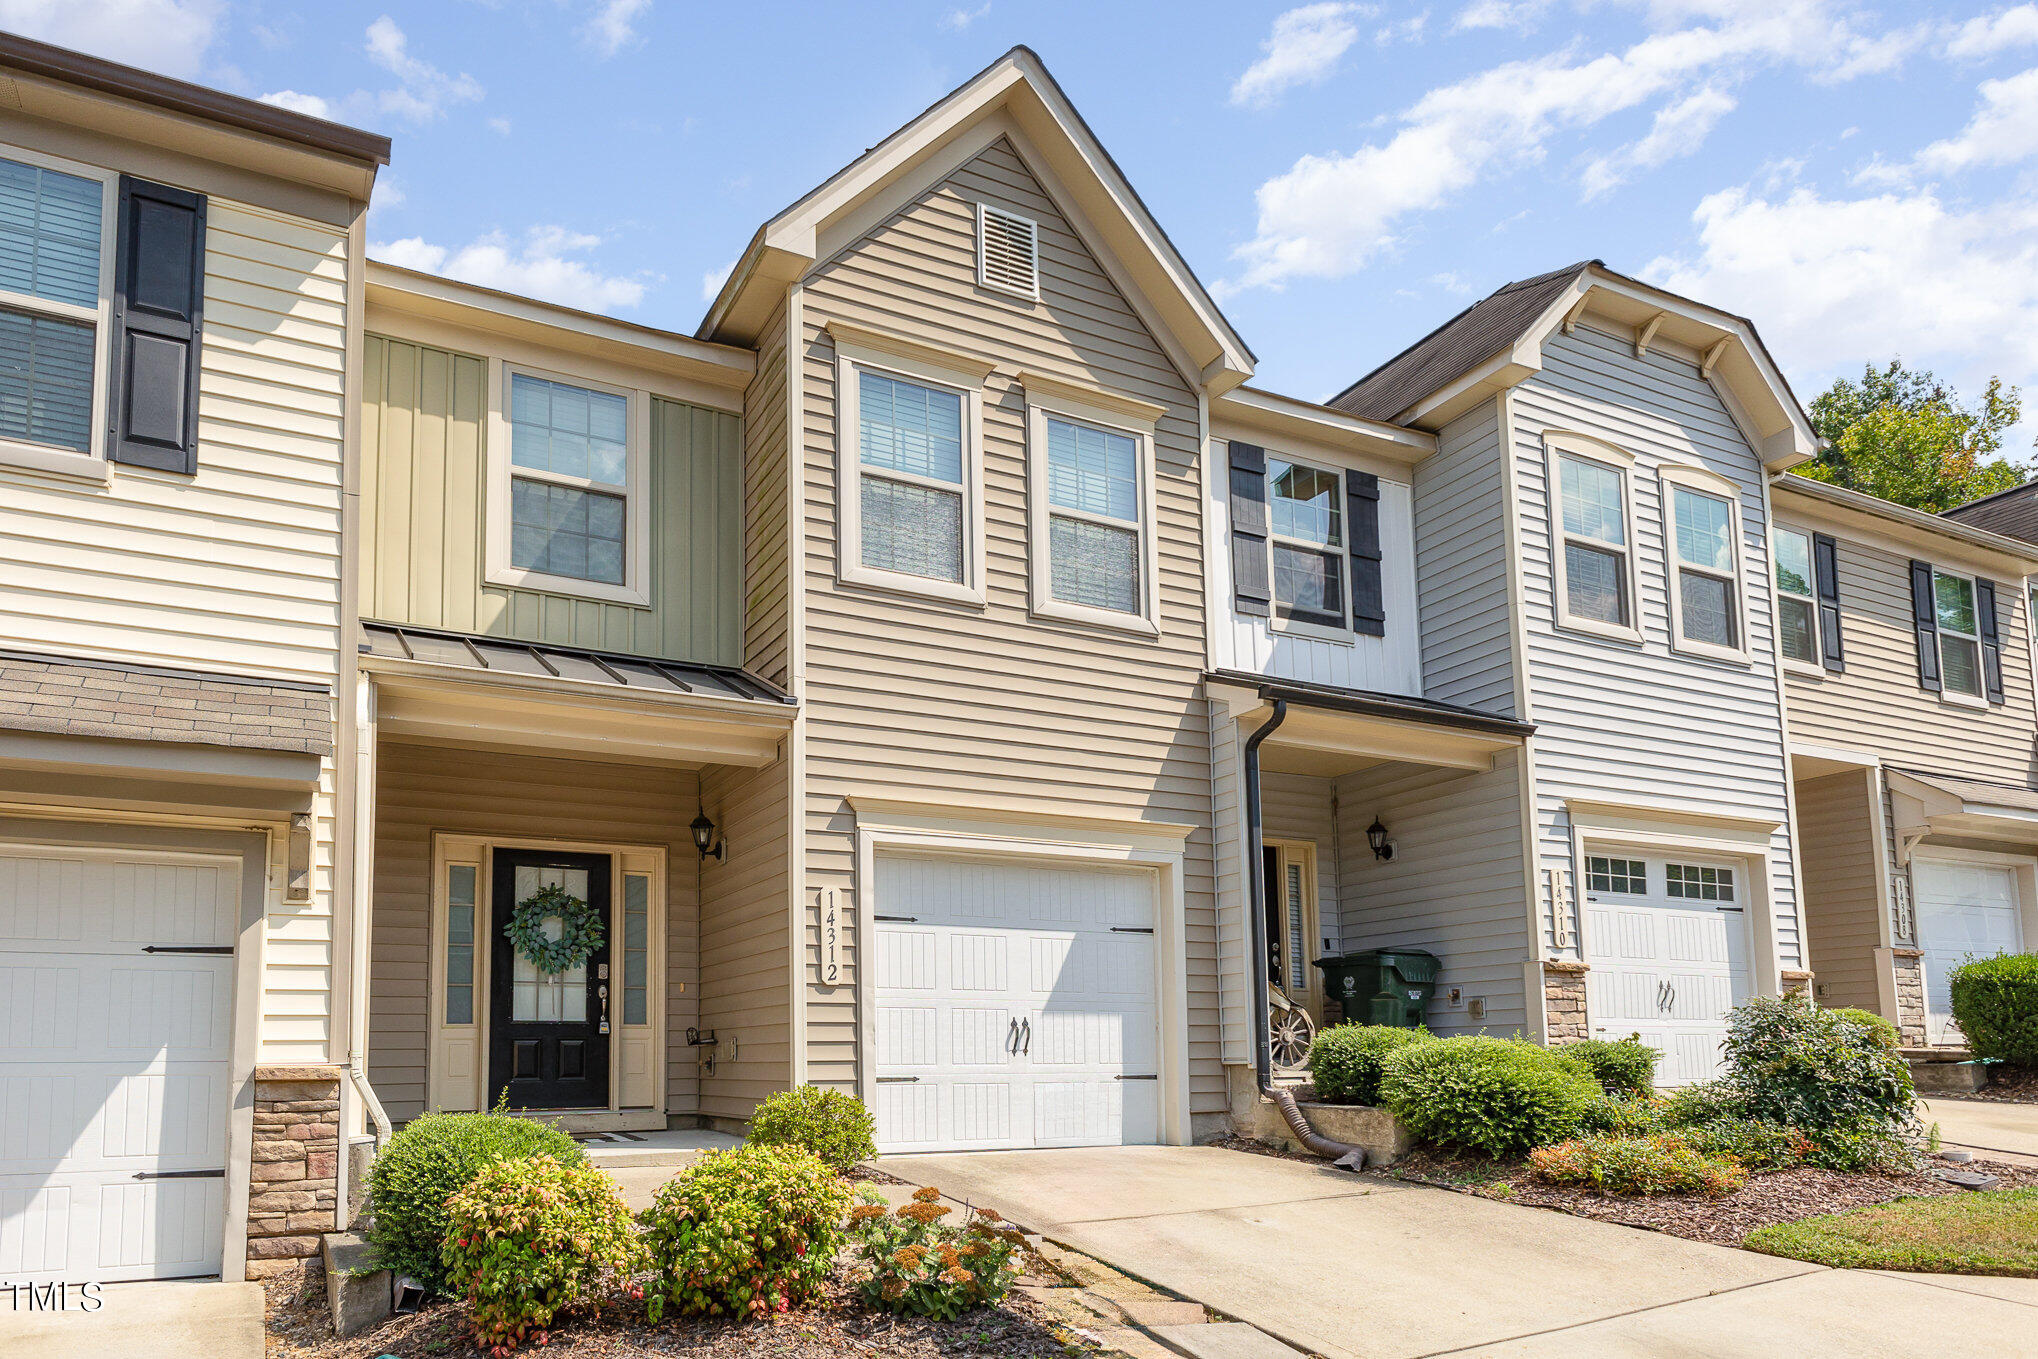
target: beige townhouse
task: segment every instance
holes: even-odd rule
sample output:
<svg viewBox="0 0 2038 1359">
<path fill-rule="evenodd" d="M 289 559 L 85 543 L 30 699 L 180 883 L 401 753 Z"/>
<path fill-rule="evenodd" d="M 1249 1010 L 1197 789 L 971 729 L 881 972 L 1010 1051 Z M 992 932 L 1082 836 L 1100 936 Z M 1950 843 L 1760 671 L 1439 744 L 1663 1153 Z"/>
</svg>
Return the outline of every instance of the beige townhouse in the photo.
<svg viewBox="0 0 2038 1359">
<path fill-rule="evenodd" d="M 2029 576 L 2038 571 L 2038 547 L 1956 517 L 1927 514 L 1803 477 L 1785 477 L 1771 485 L 1777 516 L 1773 546 L 1792 773 L 1800 827 L 1810 962 L 1821 1003 L 1865 1008 L 1892 1020 L 1910 1047 L 1959 1047 L 1946 985 L 1947 971 L 1968 956 L 2027 950 L 2038 937 L 2038 708 L 2034 708 Z"/>
</svg>

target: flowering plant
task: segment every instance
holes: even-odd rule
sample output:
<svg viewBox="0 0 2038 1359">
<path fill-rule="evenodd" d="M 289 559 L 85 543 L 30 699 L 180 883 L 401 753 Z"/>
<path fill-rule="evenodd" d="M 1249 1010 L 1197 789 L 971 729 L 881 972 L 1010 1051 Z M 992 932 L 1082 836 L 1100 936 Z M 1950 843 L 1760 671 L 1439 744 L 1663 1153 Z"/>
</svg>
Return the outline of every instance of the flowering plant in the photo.
<svg viewBox="0 0 2038 1359">
<path fill-rule="evenodd" d="M 940 1202 L 937 1188 L 917 1189 L 912 1202 L 892 1211 L 877 1190 L 867 1190 L 850 1214 L 848 1234 L 860 1260 L 858 1286 L 868 1302 L 887 1311 L 951 1320 L 975 1308 L 1000 1301 L 1019 1273 L 1015 1260 L 1024 1239 L 1020 1232 L 985 1210 L 971 1210 L 966 1224 L 957 1228 L 941 1222 L 954 1211 Z"/>
<path fill-rule="evenodd" d="M 789 1147 L 750 1144 L 728 1151 L 708 1154 L 658 1190 L 651 1207 L 640 1216 L 656 1277 L 648 1308 L 656 1323 L 668 1308 L 681 1315 L 731 1315 L 741 1319 L 769 1317 L 811 1297 L 829 1274 L 841 1242 L 841 1221 L 850 1201 L 849 1191 L 825 1163 L 807 1151 Z"/>
</svg>

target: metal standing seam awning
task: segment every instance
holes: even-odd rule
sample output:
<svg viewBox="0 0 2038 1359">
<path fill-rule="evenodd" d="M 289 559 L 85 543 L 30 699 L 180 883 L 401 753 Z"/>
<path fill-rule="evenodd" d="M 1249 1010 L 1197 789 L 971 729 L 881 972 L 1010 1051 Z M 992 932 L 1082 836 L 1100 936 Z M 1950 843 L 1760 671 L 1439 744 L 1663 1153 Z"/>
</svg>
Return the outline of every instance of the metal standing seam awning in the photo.
<svg viewBox="0 0 2038 1359">
<path fill-rule="evenodd" d="M 372 622 L 364 625 L 360 664 L 378 687 L 378 727 L 388 734 L 463 744 L 526 746 L 558 755 L 624 757 L 694 765 L 724 763 L 760 767 L 776 759 L 779 739 L 792 725 L 797 701 L 769 681 L 740 668 Z"/>
</svg>

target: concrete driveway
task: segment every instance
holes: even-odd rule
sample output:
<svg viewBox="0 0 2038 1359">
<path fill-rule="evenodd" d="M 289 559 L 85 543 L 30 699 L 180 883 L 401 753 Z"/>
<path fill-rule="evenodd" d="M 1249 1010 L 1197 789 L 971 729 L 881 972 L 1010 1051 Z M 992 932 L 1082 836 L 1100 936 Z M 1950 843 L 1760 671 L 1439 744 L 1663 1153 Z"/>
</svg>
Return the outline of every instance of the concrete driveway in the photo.
<svg viewBox="0 0 2038 1359">
<path fill-rule="evenodd" d="M 18 1294 L 0 1286 L 0 1359 L 111 1359 L 115 1356 L 145 1356 L 149 1359 L 261 1359 L 264 1352 L 264 1293 L 260 1284 L 207 1281 L 173 1281 L 105 1284 L 96 1309 L 84 1311 L 81 1297 L 63 1310 L 32 1310 L 24 1287 Z"/>
<path fill-rule="evenodd" d="M 1919 1117 L 1928 1124 L 1937 1123 L 1945 1145 L 1971 1150 L 1981 1157 L 2038 1164 L 2038 1105 L 1943 1097 L 1918 1100 Z"/>
<path fill-rule="evenodd" d="M 1639 1230 L 1296 1162 L 1204 1147 L 1144 1147 L 884 1158 L 885 1171 L 997 1212 L 1048 1238 L 1329 1359 L 1449 1354 L 1755 1356 L 1990 1356 L 2038 1352 L 2038 1281 L 1834 1271 Z"/>
</svg>

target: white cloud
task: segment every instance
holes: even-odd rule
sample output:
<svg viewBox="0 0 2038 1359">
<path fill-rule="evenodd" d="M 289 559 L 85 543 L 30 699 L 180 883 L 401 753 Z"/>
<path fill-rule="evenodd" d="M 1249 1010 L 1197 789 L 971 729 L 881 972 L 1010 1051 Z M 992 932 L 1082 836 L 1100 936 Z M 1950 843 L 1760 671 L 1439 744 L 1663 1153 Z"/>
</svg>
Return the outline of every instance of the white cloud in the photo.
<svg viewBox="0 0 2038 1359">
<path fill-rule="evenodd" d="M 1973 382 L 1997 371 L 2010 381 L 2027 382 L 2038 370 L 2038 201 L 2028 198 L 1970 209 L 1950 206 L 1930 190 L 1833 200 L 1803 188 L 1781 199 L 1762 197 L 1743 187 L 1712 194 L 1693 213 L 1699 236 L 1697 252 L 1688 258 L 1658 258 L 1643 271 L 1652 282 L 1756 319 L 1772 350 L 1801 377 L 1800 395 L 1836 374 L 1888 356 L 1899 342 L 1906 354 L 1929 355 L 1958 381 Z"/>
<path fill-rule="evenodd" d="M 1454 18 L 1452 26 L 1455 30 L 1510 29 L 1526 31 L 1536 24 L 1548 8 L 1548 0 L 1475 0 Z"/>
<path fill-rule="evenodd" d="M 2013 48 L 2038 44 L 2038 4 L 2022 4 L 1991 15 L 1978 16 L 1969 20 L 1954 31 L 1945 48 L 1947 56 L 1960 60 L 1983 60 Z"/>
<path fill-rule="evenodd" d="M 1917 157 L 1916 168 L 1927 173 L 1953 174 L 1972 167 L 2010 164 L 2038 154 L 2038 67 L 2004 79 L 1983 81 L 1978 88 L 1980 105 L 1960 134 L 1928 145 Z"/>
<path fill-rule="evenodd" d="M 487 126 L 498 135 L 506 137 L 512 134 L 512 121 L 506 117 L 490 117 L 487 121 Z"/>
<path fill-rule="evenodd" d="M 992 9 L 991 0 L 986 1 L 974 9 L 959 7 L 948 10 L 939 21 L 941 27 L 954 32 L 964 32 L 978 21 L 987 17 Z"/>
<path fill-rule="evenodd" d="M 1385 47 L 1400 42 L 1418 42 L 1422 40 L 1428 26 L 1429 10 L 1423 10 L 1399 21 L 1383 25 L 1377 29 L 1374 35 L 1374 41 L 1377 46 Z"/>
<path fill-rule="evenodd" d="M 0 0 L 0 27 L 38 40 L 167 74 L 186 77 L 198 75 L 214 39 L 224 8 L 222 0 Z"/>
<path fill-rule="evenodd" d="M 1830 0 L 1653 0 L 1651 20 L 1701 18 L 1707 21 L 1655 31 L 1623 51 L 1586 56 L 1571 48 L 1498 66 L 1428 92 L 1401 114 L 1392 135 L 1348 153 L 1306 155 L 1258 189 L 1255 237 L 1233 251 L 1243 270 L 1231 287 L 1278 286 L 1300 277 L 1338 277 L 1354 271 L 1396 243 L 1405 218 L 1440 207 L 1487 176 L 1541 161 L 1553 136 L 1586 130 L 1628 110 L 1656 104 L 1672 117 L 1637 146 L 1651 155 L 1687 154 L 1717 118 L 1725 90 L 1761 67 L 1789 63 L 1822 75 L 1859 58 L 1857 36 Z"/>
<path fill-rule="evenodd" d="M 637 23 L 649 14 L 652 0 L 600 0 L 583 30 L 583 36 L 605 56 L 613 56 L 625 47 L 638 42 Z"/>
<path fill-rule="evenodd" d="M 453 77 L 410 53 L 405 33 L 389 16 L 383 15 L 368 26 L 366 48 L 371 60 L 398 77 L 400 88 L 382 91 L 376 100 L 383 111 L 415 122 L 430 122 L 440 117 L 449 105 L 479 101 L 485 93 L 479 83 L 464 73 Z"/>
<path fill-rule="evenodd" d="M 1719 89 L 1706 88 L 1658 110 L 1649 131 L 1643 138 L 1589 162 L 1581 176 L 1583 196 L 1588 200 L 1604 195 L 1625 180 L 1632 171 L 1653 168 L 1696 152 L 1723 116 L 1737 108 L 1737 100 Z"/>
<path fill-rule="evenodd" d="M 1359 35 L 1358 20 L 1376 12 L 1369 6 L 1347 3 L 1316 3 L 1289 10 L 1275 17 L 1269 36 L 1260 44 L 1263 55 L 1240 76 L 1229 95 L 1233 105 L 1265 108 L 1286 90 L 1296 85 L 1316 83 L 1328 76 Z"/>
<path fill-rule="evenodd" d="M 371 257 L 388 263 L 595 312 L 609 312 L 638 306 L 646 292 L 647 280 L 641 276 L 605 274 L 578 257 L 602 244 L 601 237 L 554 226 L 532 227 L 518 244 L 501 231 L 491 232 L 462 247 L 449 247 L 410 237 L 371 246 Z"/>
<path fill-rule="evenodd" d="M 286 89 L 261 95 L 259 101 L 295 112 L 322 119 L 332 120 L 335 116 L 334 111 L 328 101 L 322 97 Z"/>
<path fill-rule="evenodd" d="M 704 302 L 712 303 L 733 271 L 738 261 L 733 259 L 722 267 L 704 272 L 701 278 L 701 294 Z"/>
</svg>

